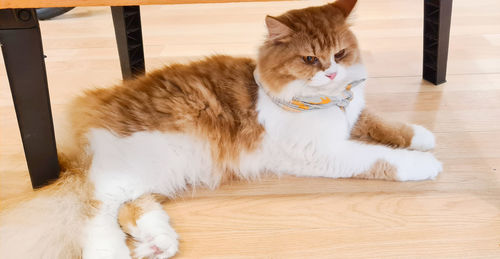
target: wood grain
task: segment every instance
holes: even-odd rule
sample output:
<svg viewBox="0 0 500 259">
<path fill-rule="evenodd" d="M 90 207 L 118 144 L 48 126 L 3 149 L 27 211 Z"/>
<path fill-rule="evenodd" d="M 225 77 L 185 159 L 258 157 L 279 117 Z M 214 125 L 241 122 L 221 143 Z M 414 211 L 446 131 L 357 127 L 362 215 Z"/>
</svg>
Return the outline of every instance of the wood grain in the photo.
<svg viewBox="0 0 500 259">
<path fill-rule="evenodd" d="M 500 258 L 500 50 L 500 2 L 493 0 L 474 1 L 454 0 L 447 83 L 437 87 L 421 80 L 422 2 L 410 0 L 359 1 L 353 22 L 370 76 L 367 91 L 367 104 L 386 118 L 421 124 L 435 131 L 438 144 L 435 154 L 444 164 L 444 172 L 434 181 L 400 183 L 396 182 L 267 176 L 256 182 L 234 182 L 214 191 L 201 189 L 191 190 L 165 206 L 181 238 L 181 251 L 178 258 Z M 275 15 L 287 10 L 321 3 L 325 1 L 296 1 L 229 4 L 149 6 L 142 7 L 147 70 L 175 61 L 183 62 L 215 53 L 226 53 L 239 56 L 253 56 L 265 33 L 263 18 L 268 14 Z M 50 21 L 40 22 L 47 57 L 46 63 L 58 142 L 63 143 L 66 135 L 65 120 L 65 106 L 70 98 L 89 88 L 119 83 L 121 77 L 110 12 L 106 7 L 81 7 Z M 0 207 L 22 193 L 31 191 L 20 138 L 3 63 L 0 72 Z"/>
</svg>

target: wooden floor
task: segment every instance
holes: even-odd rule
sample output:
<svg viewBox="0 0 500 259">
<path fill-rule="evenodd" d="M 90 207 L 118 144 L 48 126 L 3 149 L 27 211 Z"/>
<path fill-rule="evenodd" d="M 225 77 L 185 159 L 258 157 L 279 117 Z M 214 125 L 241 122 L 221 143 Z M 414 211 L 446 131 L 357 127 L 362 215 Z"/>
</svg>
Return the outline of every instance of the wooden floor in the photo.
<svg viewBox="0 0 500 259">
<path fill-rule="evenodd" d="M 367 104 L 387 118 L 422 124 L 434 131 L 437 137 L 436 155 L 444 164 L 444 172 L 434 181 L 401 183 L 377 181 L 285 178 L 265 178 L 258 182 L 238 182 L 215 191 L 197 190 L 165 206 L 181 239 L 181 253 L 175 258 L 500 258 L 500 2 L 496 0 L 469 1 L 454 0 L 447 83 L 437 87 L 421 81 L 423 1 L 407 0 L 373 0 L 360 1 L 353 23 L 362 48 L 362 53 L 370 75 L 367 91 Z M 183 62 L 216 52 L 242 56 L 253 56 L 265 33 L 264 14 L 279 14 L 285 10 L 317 4 L 323 1 L 285 2 L 160 6 L 146 6 L 141 8 L 147 68 L 151 69 L 175 61 Z M 121 77 L 109 8 L 78 8 L 58 18 L 41 24 L 50 91 L 58 141 L 63 143 L 66 132 L 64 112 L 66 103 L 83 89 L 117 83 Z M 31 189 L 5 71 L 2 66 L 0 75 L 0 203 Z"/>
</svg>

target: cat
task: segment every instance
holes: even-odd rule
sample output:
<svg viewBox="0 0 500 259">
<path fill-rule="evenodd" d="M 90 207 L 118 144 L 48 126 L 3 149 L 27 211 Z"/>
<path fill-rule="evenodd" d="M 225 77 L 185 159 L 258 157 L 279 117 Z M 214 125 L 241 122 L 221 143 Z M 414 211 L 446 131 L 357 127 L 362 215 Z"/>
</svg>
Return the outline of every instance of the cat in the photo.
<svg viewBox="0 0 500 259">
<path fill-rule="evenodd" d="M 428 151 L 435 147 L 434 135 L 422 126 L 386 121 L 366 110 L 363 94 L 367 76 L 361 58 L 357 41 L 346 20 L 355 6 L 356 0 L 339 0 L 322 6 L 289 11 L 279 16 L 265 18 L 268 34 L 258 53 L 257 60 L 219 55 L 188 64 L 171 65 L 113 87 L 88 91 L 72 103 L 70 109 L 74 149 L 64 149 L 60 156 L 62 175 L 56 182 L 38 191 L 24 202 L 2 214 L 0 233 L 0 258 L 170 258 L 178 252 L 178 236 L 169 223 L 169 217 L 160 204 L 189 187 L 203 186 L 213 188 L 232 179 L 254 179 L 264 172 L 305 177 L 354 178 L 406 181 L 433 179 L 442 171 L 441 163 Z"/>
</svg>

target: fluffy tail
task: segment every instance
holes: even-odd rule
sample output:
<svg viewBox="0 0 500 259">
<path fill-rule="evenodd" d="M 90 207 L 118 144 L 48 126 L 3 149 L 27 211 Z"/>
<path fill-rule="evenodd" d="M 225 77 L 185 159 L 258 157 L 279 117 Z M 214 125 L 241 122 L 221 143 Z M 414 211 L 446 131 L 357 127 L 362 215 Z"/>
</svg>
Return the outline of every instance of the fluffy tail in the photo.
<svg viewBox="0 0 500 259">
<path fill-rule="evenodd" d="M 87 182 L 83 174 L 77 170 L 71 170 L 63 173 L 61 178 L 52 184 L 28 195 L 14 205 L 0 211 L 0 258 L 46 258 L 50 259 L 63 258 L 81 258 L 80 240 L 84 223 L 90 217 L 95 206 L 91 199 L 93 190 L 92 186 Z"/>
</svg>

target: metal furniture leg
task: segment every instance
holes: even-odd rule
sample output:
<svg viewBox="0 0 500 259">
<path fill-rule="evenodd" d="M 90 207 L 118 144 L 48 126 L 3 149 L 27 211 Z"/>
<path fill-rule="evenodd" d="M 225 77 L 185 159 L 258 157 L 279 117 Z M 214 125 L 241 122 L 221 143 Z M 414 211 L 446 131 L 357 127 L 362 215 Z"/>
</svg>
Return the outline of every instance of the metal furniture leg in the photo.
<svg viewBox="0 0 500 259">
<path fill-rule="evenodd" d="M 111 8 L 115 32 L 123 79 L 129 79 L 145 73 L 145 67 L 143 46 L 140 13 L 140 6 L 112 6 Z"/>
<path fill-rule="evenodd" d="M 27 164 L 33 188 L 37 188 L 43 186 L 59 176 L 59 169 L 49 95 L 41 37 L 35 9 L 1 9 L 0 14 L 0 41 L 8 77 L 24 148 Z"/>
<path fill-rule="evenodd" d="M 452 0 L 424 0 L 424 17 L 423 62 L 423 78 L 428 81 L 436 85 L 446 82 L 446 74 L 448 54 L 449 39 L 452 8 Z"/>
</svg>

